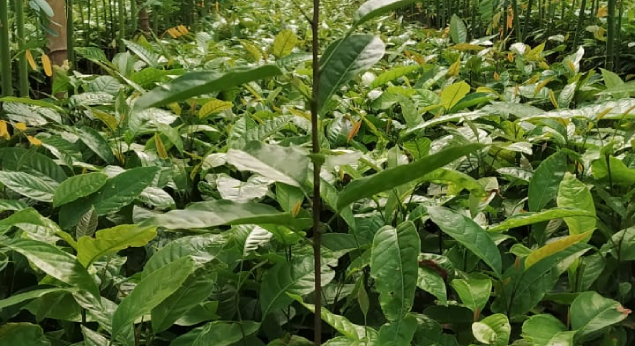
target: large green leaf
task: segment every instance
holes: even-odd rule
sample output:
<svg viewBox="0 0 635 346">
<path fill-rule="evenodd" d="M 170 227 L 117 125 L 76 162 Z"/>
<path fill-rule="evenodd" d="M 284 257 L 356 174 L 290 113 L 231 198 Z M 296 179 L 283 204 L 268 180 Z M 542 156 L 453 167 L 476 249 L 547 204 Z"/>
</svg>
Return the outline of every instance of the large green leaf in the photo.
<svg viewBox="0 0 635 346">
<path fill-rule="evenodd" d="M 317 100 L 319 108 L 322 109 L 335 93 L 346 83 L 360 73 L 370 68 L 383 57 L 385 50 L 385 46 L 383 42 L 379 37 L 372 35 L 360 35 L 354 34 L 334 42 L 327 49 L 321 59 L 320 64 L 321 68 L 318 99 Z"/>
<path fill-rule="evenodd" d="M 373 18 L 377 17 L 394 10 L 413 3 L 419 0 L 370 0 L 362 4 L 359 8 L 354 15 L 355 26 L 360 25 L 364 23 Z"/>
<path fill-rule="evenodd" d="M 294 229 L 300 230 L 308 228 L 313 224 L 310 218 L 294 217 L 289 213 L 281 212 L 268 205 L 250 202 L 246 203 L 238 203 L 230 201 L 220 200 L 201 202 L 191 204 L 187 209 L 179 210 L 175 210 L 162 214 L 154 216 L 143 223 L 158 226 L 169 229 L 201 229 L 214 227 L 222 225 L 255 224 L 274 224 L 288 226 Z"/>
<path fill-rule="evenodd" d="M 554 219 L 573 217 L 589 219 L 595 220 L 595 213 L 580 209 L 560 208 L 552 208 L 550 209 L 538 212 L 529 212 L 517 214 L 496 225 L 491 226 L 487 231 L 494 232 L 499 232 L 514 228 L 538 223 L 548 221 Z"/>
<path fill-rule="evenodd" d="M 134 108 L 138 111 L 150 107 L 157 107 L 180 101 L 184 101 L 190 98 L 218 91 L 226 90 L 252 81 L 274 77 L 282 74 L 281 70 L 274 65 L 266 65 L 253 68 L 237 68 L 223 74 L 213 71 L 199 71 L 189 72 L 179 77 L 171 82 L 166 86 L 160 87 L 148 92 L 136 100 Z"/>
<path fill-rule="evenodd" d="M 56 181 L 61 182 L 65 180 L 67 176 L 62 167 L 50 158 L 33 150 L 34 149 L 29 150 L 19 147 L 7 147 L 5 148 L 0 148 L 0 161 L 3 171 L 19 171 L 40 177 L 47 177 Z"/>
<path fill-rule="evenodd" d="M 49 340 L 45 337 L 44 332 L 41 326 L 34 324 L 24 322 L 22 323 L 10 323 L 0 326 L 0 345 L 13 346 L 50 346 L 51 344 Z"/>
<path fill-rule="evenodd" d="M 108 175 L 101 173 L 89 173 L 87 174 L 82 174 L 71 177 L 62 182 L 55 190 L 53 198 L 53 205 L 56 207 L 72 202 L 82 197 L 85 197 L 99 190 L 108 181 Z"/>
<path fill-rule="evenodd" d="M 569 333 L 576 333 L 574 332 L 566 332 L 567 328 L 563 323 L 552 315 L 545 314 L 533 315 L 523 323 L 522 330 L 522 337 L 526 340 L 537 346 L 550 346 L 561 345 L 559 344 L 554 344 L 553 341 L 562 338 L 561 334 L 564 332 Z M 572 346 L 572 343 L 563 343 L 562 346 Z"/>
<path fill-rule="evenodd" d="M 571 305 L 570 309 L 571 323 L 571 329 L 577 330 L 576 337 L 577 340 L 584 340 L 589 338 L 606 328 L 627 318 L 632 311 L 623 307 L 619 302 L 606 298 L 595 292 L 585 292 L 578 295 Z"/>
<path fill-rule="evenodd" d="M 99 292 L 96 284 L 93 278 L 74 256 L 64 251 L 53 245 L 29 239 L 14 239 L 6 244 L 11 249 L 23 255 L 38 268 L 52 277 L 71 286 L 86 290 L 95 297 L 99 297 Z"/>
<path fill-rule="evenodd" d="M 167 329 L 187 312 L 207 299 L 217 283 L 215 274 L 210 270 L 203 266 L 197 270 L 186 279 L 181 285 L 179 289 L 158 305 L 152 309 L 152 328 L 154 332 L 158 333 Z"/>
<path fill-rule="evenodd" d="M 534 212 L 540 211 L 551 201 L 556 198 L 558 191 L 559 185 L 563 178 L 567 169 L 566 162 L 566 154 L 563 152 L 557 152 L 542 161 L 534 173 L 529 183 L 528 197 L 529 211 Z"/>
<path fill-rule="evenodd" d="M 119 225 L 112 228 L 97 231 L 94 238 L 87 236 L 79 238 L 77 245 L 77 258 L 82 265 L 87 267 L 101 257 L 130 247 L 141 247 L 145 245 L 156 236 L 156 227 L 141 227 L 137 225 Z"/>
<path fill-rule="evenodd" d="M 451 109 L 464 97 L 470 92 L 470 86 L 465 81 L 461 81 L 450 85 L 443 89 L 441 96 L 441 105 L 445 108 L 447 113 Z"/>
<path fill-rule="evenodd" d="M 260 289 L 260 301 L 262 316 L 266 317 L 269 312 L 288 306 L 294 300 L 287 294 L 300 295 L 305 295 L 314 291 L 314 274 L 315 276 L 313 256 L 307 255 L 292 261 L 275 264 L 263 277 Z M 323 266 L 322 271 L 322 284 L 326 285 L 334 278 L 334 272 L 327 266 Z"/>
<path fill-rule="evenodd" d="M 237 323 L 219 321 L 215 321 L 194 329 L 178 337 L 171 342 L 169 346 L 206 346 L 204 345 L 225 346 L 232 345 L 242 340 L 246 337 L 253 334 L 258 331 L 260 324 L 252 321 L 244 321 Z"/>
<path fill-rule="evenodd" d="M 0 182 L 7 188 L 19 194 L 37 201 L 48 202 L 52 202 L 55 189 L 57 187 L 57 183 L 53 181 L 46 181 L 43 179 L 33 175 L 24 172 L 0 171 Z"/>
<path fill-rule="evenodd" d="M 299 187 L 308 179 L 307 174 L 310 160 L 306 154 L 298 149 L 266 144 L 258 141 L 251 141 L 241 150 L 230 149 L 227 154 L 227 162 L 233 165 L 238 169 L 254 172 L 272 180 L 294 186 Z"/>
<path fill-rule="evenodd" d="M 412 314 L 408 314 L 405 316 L 395 321 L 382 325 L 379 331 L 379 344 L 389 346 L 406 345 L 410 345 L 417 329 L 417 319 Z"/>
<path fill-rule="evenodd" d="M 596 210 L 592 195 L 588 187 L 583 183 L 576 179 L 573 174 L 567 172 L 560 184 L 557 197 L 557 205 L 560 207 L 574 208 L 586 211 L 590 214 L 589 216 L 565 217 L 564 219 L 569 229 L 569 233 L 573 235 L 595 230 L 596 226 Z"/>
<path fill-rule="evenodd" d="M 370 267 L 371 267 L 371 276 L 375 279 L 376 288 L 380 295 L 379 300 L 382 309 L 388 321 L 396 321 L 404 317 L 412 309 L 418 276 L 418 257 L 420 250 L 420 240 L 415 226 L 412 222 L 408 221 L 395 228 L 388 226 L 383 227 L 375 234 L 372 247 Z"/>
<path fill-rule="evenodd" d="M 444 280 L 438 273 L 431 269 L 426 267 L 420 267 L 418 270 L 418 275 L 417 286 L 423 290 L 431 294 L 436 297 L 439 301 L 440 305 L 447 305 L 447 292 L 446 285 Z"/>
<path fill-rule="evenodd" d="M 443 207 L 428 207 L 428 213 L 432 221 L 438 225 L 442 231 L 449 235 L 480 258 L 491 268 L 497 276 L 501 276 L 502 266 L 502 261 L 500 251 L 488 233 L 481 228 L 478 224 L 471 219 L 459 213 L 455 212 Z"/>
<path fill-rule="evenodd" d="M 479 278 L 469 278 L 467 279 L 456 279 L 451 282 L 451 285 L 460 297 L 464 305 L 474 312 L 475 316 L 479 316 L 479 315 L 489 300 L 492 288 L 492 280 L 488 278 L 477 279 Z"/>
<path fill-rule="evenodd" d="M 77 129 L 78 134 L 83 143 L 95 153 L 108 164 L 112 164 L 115 160 L 113 152 L 107 140 L 98 132 L 95 129 L 85 126 L 84 127 Z"/>
<path fill-rule="evenodd" d="M 131 169 L 119 174 L 108 180 L 104 186 L 95 193 L 85 198 L 79 199 L 71 203 L 64 205 L 60 210 L 60 225 L 64 228 L 72 227 L 79 222 L 80 218 L 93 207 L 99 216 L 114 212 L 133 202 L 153 181 L 160 167 L 140 167 Z"/>
<path fill-rule="evenodd" d="M 201 235 L 182 237 L 168 243 L 151 256 L 145 265 L 141 275 L 143 279 L 155 271 L 171 263 L 184 257 L 191 256 L 196 259 L 199 264 L 212 261 L 227 243 L 224 237 L 218 234 L 205 234 Z"/>
<path fill-rule="evenodd" d="M 190 274 L 194 271 L 195 267 L 194 260 L 188 256 L 179 259 L 155 271 L 143 279 L 119 305 L 113 316 L 112 323 L 112 338 L 114 339 L 127 329 L 132 328 L 132 324 L 137 318 L 150 313 L 152 309 L 158 305 L 172 294 L 177 291 Z"/>
<path fill-rule="evenodd" d="M 489 316 L 478 322 L 474 322 L 472 325 L 472 331 L 475 338 L 480 342 L 488 345 L 501 346 L 507 346 L 511 335 L 511 326 L 507 317 L 503 314 L 495 314 Z"/>
<path fill-rule="evenodd" d="M 477 150 L 484 148 L 484 145 L 475 143 L 462 146 L 456 146 L 439 152 L 408 164 L 395 167 L 381 172 L 365 178 L 355 180 L 346 186 L 340 193 L 337 203 L 338 211 L 359 199 L 370 197 L 376 194 L 415 180 L 464 156 Z"/>
<path fill-rule="evenodd" d="M 271 51 L 273 55 L 277 58 L 281 58 L 288 55 L 292 52 L 296 45 L 298 40 L 297 37 L 293 31 L 288 29 L 282 31 L 275 37 Z"/>
<path fill-rule="evenodd" d="M 455 14 L 453 14 L 450 23 L 450 34 L 452 41 L 456 44 L 464 43 L 467 42 L 467 29 L 464 22 Z"/>
<path fill-rule="evenodd" d="M 607 159 L 603 158 L 593 161 L 592 166 L 592 173 L 594 177 L 599 180 L 608 181 L 629 187 L 635 184 L 635 169 L 628 168 L 622 160 L 611 156 Z"/>
<path fill-rule="evenodd" d="M 59 287 L 55 288 L 37 289 L 31 291 L 15 294 L 14 294 L 7 298 L 0 301 L 0 310 L 4 309 L 11 306 L 30 300 L 36 299 L 44 296 L 50 293 L 69 292 L 73 291 L 75 288 L 66 288 Z"/>
</svg>

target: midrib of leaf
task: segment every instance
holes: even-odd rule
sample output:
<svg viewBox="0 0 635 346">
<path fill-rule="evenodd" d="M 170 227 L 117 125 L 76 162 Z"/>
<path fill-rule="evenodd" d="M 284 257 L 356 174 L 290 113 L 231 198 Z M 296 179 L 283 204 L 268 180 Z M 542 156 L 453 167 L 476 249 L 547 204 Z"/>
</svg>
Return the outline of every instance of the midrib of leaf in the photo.
<svg viewBox="0 0 635 346">
<path fill-rule="evenodd" d="M 265 318 L 274 302 L 276 302 L 280 296 L 286 295 L 287 290 L 296 283 L 306 276 L 312 273 L 314 271 L 310 269 L 309 268 L 309 272 L 307 272 L 298 277 L 293 279 L 289 284 L 282 286 L 283 289 L 279 290 L 274 296 L 275 298 L 271 300 L 266 309 L 263 313 L 263 318 Z M 291 263 L 286 262 L 290 267 Z M 291 275 L 293 276 L 293 272 Z"/>
</svg>

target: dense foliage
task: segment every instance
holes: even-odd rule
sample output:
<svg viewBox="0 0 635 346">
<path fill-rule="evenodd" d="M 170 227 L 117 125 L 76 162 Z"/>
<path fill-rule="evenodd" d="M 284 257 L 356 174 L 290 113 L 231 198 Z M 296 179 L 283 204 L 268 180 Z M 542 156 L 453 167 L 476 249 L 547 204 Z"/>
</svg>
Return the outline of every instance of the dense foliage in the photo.
<svg viewBox="0 0 635 346">
<path fill-rule="evenodd" d="M 544 37 L 533 45 L 501 38 L 498 32 L 478 38 L 458 15 L 447 17 L 448 28 L 436 30 L 405 22 L 390 11 L 414 1 L 376 0 L 361 2 L 323 1 L 319 35 L 319 92 L 312 94 L 312 27 L 306 19 L 313 11 L 308 3 L 236 0 L 197 23 L 198 32 L 181 25 L 163 37 L 122 40 L 126 50 L 109 58 L 100 47 L 74 47 L 79 60 L 96 65 L 95 73 L 57 69 L 51 92 L 64 96 L 44 99 L 5 97 L 0 100 L 0 345 L 312 345 L 314 308 L 321 305 L 324 345 L 533 345 L 631 345 L 635 339 L 629 308 L 635 303 L 633 264 L 635 257 L 635 168 L 634 139 L 635 83 L 608 69 L 588 69 L 589 44 L 573 47 Z M 313 255 L 314 181 L 320 180 L 321 263 Z M 319 111 L 318 132 L 311 131 L 311 104 Z M 321 290 L 315 295 L 315 263 L 320 263 Z M 311 135 L 317 135 L 320 152 L 313 152 Z"/>
</svg>

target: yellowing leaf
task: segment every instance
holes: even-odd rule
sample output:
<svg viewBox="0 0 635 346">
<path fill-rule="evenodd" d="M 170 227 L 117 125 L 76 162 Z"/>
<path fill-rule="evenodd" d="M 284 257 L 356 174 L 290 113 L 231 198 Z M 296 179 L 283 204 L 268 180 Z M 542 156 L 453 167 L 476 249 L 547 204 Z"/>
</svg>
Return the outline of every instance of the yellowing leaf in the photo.
<svg viewBox="0 0 635 346">
<path fill-rule="evenodd" d="M 465 43 L 459 43 L 449 48 L 451 49 L 461 51 L 480 51 L 485 49 L 485 47 L 477 45 Z"/>
<path fill-rule="evenodd" d="M 10 135 L 8 131 L 8 129 L 7 122 L 3 120 L 0 120 L 0 137 L 2 137 L 8 140 L 10 139 Z"/>
<path fill-rule="evenodd" d="M 550 77 L 545 80 L 537 85 L 534 91 L 534 96 L 538 95 L 539 92 L 548 84 L 553 80 L 553 77 Z"/>
<path fill-rule="evenodd" d="M 182 111 L 181 108 L 177 102 L 166 105 L 174 112 L 172 113 L 174 113 L 180 116 Z"/>
<path fill-rule="evenodd" d="M 291 211 L 291 213 L 295 218 L 298 215 L 301 209 L 302 204 L 303 200 L 299 200 L 293 207 Z"/>
<path fill-rule="evenodd" d="M 49 57 L 45 54 L 44 53 L 41 57 L 41 59 L 46 76 L 51 77 L 53 74 L 51 62 Z"/>
<path fill-rule="evenodd" d="M 26 50 L 25 53 L 26 58 L 32 70 L 37 70 L 37 65 L 30 51 L 31 50 Z"/>
<path fill-rule="evenodd" d="M 510 8 L 508 11 L 507 21 L 506 25 L 508 29 L 512 29 L 513 27 L 514 12 L 513 11 L 510 6 Z"/>
<path fill-rule="evenodd" d="M 240 40 L 240 42 L 244 49 L 252 56 L 254 61 L 258 61 L 261 59 L 262 55 L 259 49 L 253 44 L 245 40 Z"/>
<path fill-rule="evenodd" d="M 495 81 L 499 81 L 500 79 L 500 75 L 499 73 L 495 71 L 493 77 Z"/>
<path fill-rule="evenodd" d="M 292 30 L 286 29 L 279 33 L 274 40 L 271 53 L 278 58 L 280 58 L 290 54 L 297 43 L 297 37 Z"/>
<path fill-rule="evenodd" d="M 34 137 L 29 135 L 30 136 L 27 136 L 28 141 L 33 145 L 37 146 L 41 146 L 42 145 L 42 141 Z"/>
<path fill-rule="evenodd" d="M 555 241 L 548 244 L 540 248 L 535 250 L 530 254 L 526 257 L 525 264 L 525 269 L 527 269 L 541 260 L 548 257 L 569 247 L 581 241 L 590 236 L 592 232 L 586 232 L 580 234 L 567 236 Z"/>
<path fill-rule="evenodd" d="M 179 32 L 183 35 L 185 35 L 189 33 L 189 31 L 184 25 L 180 25 L 176 27 Z"/>
<path fill-rule="evenodd" d="M 26 131 L 27 129 L 27 127 L 25 123 L 19 122 L 14 125 L 14 128 L 20 131 Z"/>
<path fill-rule="evenodd" d="M 608 15 L 608 7 L 606 6 L 602 6 L 604 7 L 599 8 L 597 12 L 597 18 L 601 18 L 609 16 Z"/>
<path fill-rule="evenodd" d="M 361 126 L 362 122 L 360 119 L 360 121 L 355 122 L 352 128 L 347 137 L 347 141 L 349 142 L 356 136 Z"/>
<path fill-rule="evenodd" d="M 559 108 L 559 106 L 554 92 L 552 91 L 554 90 L 549 90 L 549 98 L 553 106 L 557 109 Z"/>
<path fill-rule="evenodd" d="M 167 33 L 173 38 L 177 38 L 179 35 L 178 31 L 173 28 L 169 28 L 168 30 L 167 28 Z"/>
<path fill-rule="evenodd" d="M 233 105 L 231 102 L 216 99 L 212 99 L 203 105 L 199 111 L 199 118 L 203 118 L 211 114 L 218 113 L 224 110 L 231 109 Z"/>
<path fill-rule="evenodd" d="M 155 134 L 154 138 L 157 151 L 157 152 L 161 158 L 166 159 L 168 158 L 168 155 L 164 145 L 158 133 L 155 133 Z"/>
<path fill-rule="evenodd" d="M 441 103 L 444 108 L 448 111 L 455 105 L 464 97 L 468 94 L 470 90 L 470 86 L 464 81 L 453 84 L 444 89 L 441 94 Z"/>
<path fill-rule="evenodd" d="M 460 70 L 460 65 L 461 61 L 460 59 L 456 59 L 458 60 L 452 64 L 449 68 L 447 74 L 448 76 L 453 77 L 451 76 L 456 76 L 459 74 Z"/>
</svg>

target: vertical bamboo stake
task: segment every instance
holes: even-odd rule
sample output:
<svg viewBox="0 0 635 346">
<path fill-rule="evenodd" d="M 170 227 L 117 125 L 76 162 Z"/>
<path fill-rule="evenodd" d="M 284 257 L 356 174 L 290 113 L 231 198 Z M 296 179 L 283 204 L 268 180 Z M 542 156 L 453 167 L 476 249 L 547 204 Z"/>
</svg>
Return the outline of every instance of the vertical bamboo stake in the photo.
<svg viewBox="0 0 635 346">
<path fill-rule="evenodd" d="M 524 25 L 522 34 L 525 39 L 528 36 L 529 32 L 529 28 L 531 20 L 531 16 L 533 8 L 534 0 L 529 0 L 527 4 L 527 11 L 525 17 Z"/>
<path fill-rule="evenodd" d="M 519 12 L 520 7 L 518 5 L 518 0 L 512 0 L 513 22 L 514 30 L 515 28 L 516 40 L 518 42 L 523 42 L 523 36 L 521 31 L 520 18 L 520 10 Z"/>
<path fill-rule="evenodd" d="M 21 0 L 14 0 L 14 6 L 16 22 L 18 47 L 19 47 L 18 67 L 19 83 L 19 96 L 24 97 L 29 97 L 28 62 L 26 56 L 24 29 L 24 2 Z"/>
<path fill-rule="evenodd" d="M 74 43 L 74 21 L 73 4 L 73 0 L 66 0 L 66 10 L 67 22 L 66 26 L 67 44 L 67 57 L 70 67 L 73 68 L 75 64 Z"/>
<path fill-rule="evenodd" d="M 580 8 L 575 32 L 573 49 L 575 52 L 578 48 L 580 42 L 585 15 L 585 11 L 587 4 L 587 0 L 581 0 Z"/>
<path fill-rule="evenodd" d="M 606 62 L 606 66 L 607 70 L 614 70 L 615 53 L 614 55 L 615 36 L 616 38 L 615 32 L 616 28 L 615 23 L 616 11 L 616 0 L 608 0 L 608 5 L 607 27 L 607 39 Z"/>
<path fill-rule="evenodd" d="M 117 43 L 119 47 L 119 52 L 125 52 L 125 47 L 123 41 L 125 39 L 126 25 L 126 17 L 125 0 L 118 0 L 117 4 L 118 10 L 118 24 L 119 28 L 118 33 L 118 41 Z"/>
<path fill-rule="evenodd" d="M 8 12 L 8 0 L 0 0 L 0 75 L 2 78 L 2 89 L 0 93 L 3 96 L 13 96 L 12 81 L 11 57 L 9 49 L 9 35 Z"/>
<path fill-rule="evenodd" d="M 622 36 L 622 19 L 624 15 L 624 1 L 622 0 L 618 0 L 618 4 L 617 5 L 619 9 L 618 14 L 616 32 L 616 39 L 614 44 L 617 48 L 619 52 L 622 42 L 621 40 Z M 615 59 L 615 69 L 620 69 L 620 59 L 621 55 L 620 54 L 616 54 Z"/>
</svg>

